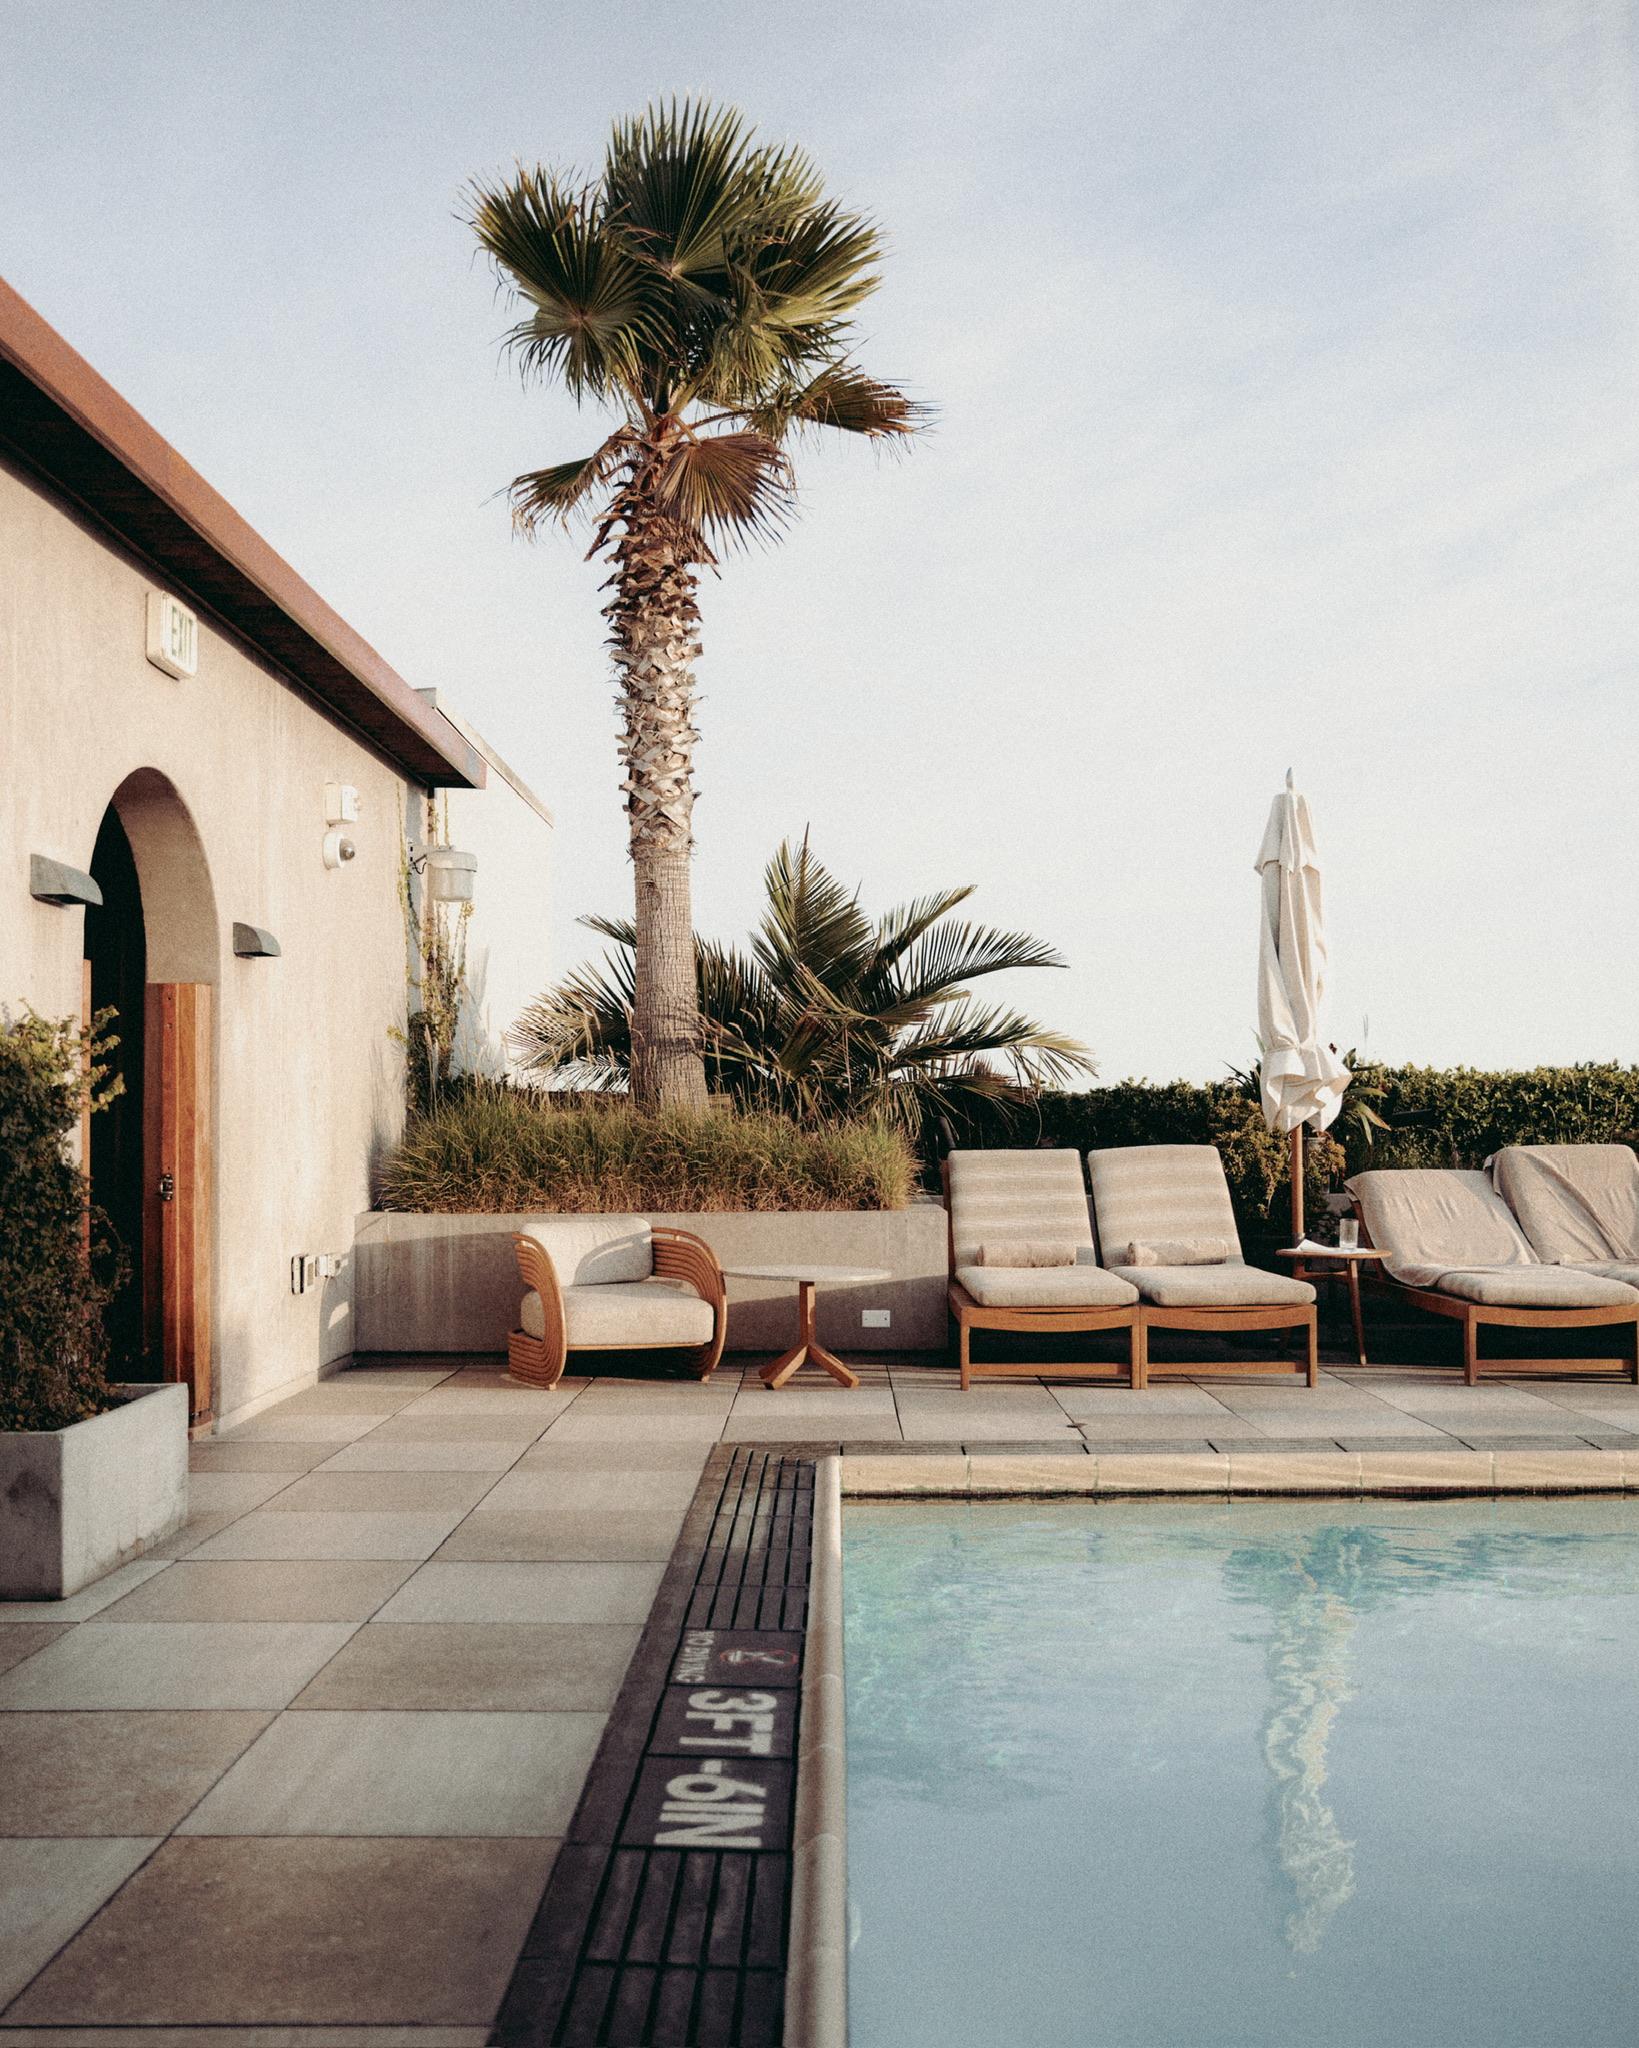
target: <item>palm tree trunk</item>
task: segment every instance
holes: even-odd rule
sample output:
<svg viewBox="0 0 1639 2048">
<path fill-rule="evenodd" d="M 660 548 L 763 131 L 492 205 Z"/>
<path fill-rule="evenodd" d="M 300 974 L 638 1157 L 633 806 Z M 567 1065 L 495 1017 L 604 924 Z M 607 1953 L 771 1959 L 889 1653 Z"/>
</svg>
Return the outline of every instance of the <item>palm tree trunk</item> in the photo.
<svg viewBox="0 0 1639 2048">
<path fill-rule="evenodd" d="M 635 883 L 635 981 L 631 1035 L 630 1088 L 635 1100 L 648 1108 L 707 1107 L 691 902 L 693 767 L 693 663 L 700 650 L 696 593 L 698 544 L 647 497 L 638 481 L 630 487 L 620 511 L 625 531 L 613 550 L 615 594 L 605 611 L 611 626 L 610 646 L 621 683 L 622 735 L 620 744 Z"/>
</svg>

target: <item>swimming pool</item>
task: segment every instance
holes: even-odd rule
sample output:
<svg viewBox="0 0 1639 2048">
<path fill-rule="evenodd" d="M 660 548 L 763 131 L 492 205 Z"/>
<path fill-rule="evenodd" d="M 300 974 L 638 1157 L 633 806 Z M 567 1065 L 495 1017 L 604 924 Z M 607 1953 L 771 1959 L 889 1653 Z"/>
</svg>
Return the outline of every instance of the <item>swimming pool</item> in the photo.
<svg viewBox="0 0 1639 2048">
<path fill-rule="evenodd" d="M 1236 2043 L 1368 2048 L 1632 2043 L 1639 1972 L 1639 1501 L 849 1505 L 845 1517 L 851 2048 L 1227 2048 Z"/>
</svg>

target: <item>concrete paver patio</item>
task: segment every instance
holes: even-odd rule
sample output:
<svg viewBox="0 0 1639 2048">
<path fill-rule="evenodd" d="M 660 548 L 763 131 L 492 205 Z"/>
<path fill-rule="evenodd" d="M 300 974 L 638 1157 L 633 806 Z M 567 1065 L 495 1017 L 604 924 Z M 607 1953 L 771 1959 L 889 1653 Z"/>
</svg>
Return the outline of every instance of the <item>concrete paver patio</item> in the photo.
<svg viewBox="0 0 1639 2048">
<path fill-rule="evenodd" d="M 1314 1392 L 1277 1380 L 1174 1380 L 1141 1393 L 1083 1382 L 986 1384 L 963 1397 L 953 1370 L 912 1361 L 865 1359 L 855 1394 L 816 1380 L 770 1395 L 750 1362 L 732 1361 L 706 1386 L 655 1377 L 568 1379 L 551 1395 L 513 1387 L 493 1360 L 364 1363 L 195 1448 L 193 1518 L 157 1551 L 64 1603 L 0 1605 L 0 2044 L 170 2041 L 475 2048 L 484 2041 L 708 1453 L 719 1440 L 1026 1448 L 1072 1455 L 1201 1452 L 1639 1447 L 1639 1389 L 1613 1379 L 1462 1384 L 1430 1369 L 1328 1370 Z"/>
</svg>

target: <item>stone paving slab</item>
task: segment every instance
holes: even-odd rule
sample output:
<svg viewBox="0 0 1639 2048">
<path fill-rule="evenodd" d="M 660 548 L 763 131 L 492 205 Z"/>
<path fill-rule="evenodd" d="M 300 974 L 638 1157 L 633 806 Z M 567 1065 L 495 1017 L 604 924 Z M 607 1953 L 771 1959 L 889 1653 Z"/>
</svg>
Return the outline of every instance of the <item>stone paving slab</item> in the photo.
<svg viewBox="0 0 1639 2048">
<path fill-rule="evenodd" d="M 405 1713 L 421 1711 L 496 1711 L 512 1713 L 607 1713 L 640 1635 L 636 1624 L 376 1623 L 360 1629 L 291 1704 L 294 1711 L 317 1709 L 377 1709 Z"/>
<path fill-rule="evenodd" d="M 5 2021 L 62 2026 L 290 2024 L 325 2028 L 352 2023 L 488 2025 L 500 2000 L 557 1847 L 549 1840 L 286 1839 L 171 1837 L 4 2014 Z M 106 1850 L 112 1867 L 146 1857 L 153 1844 L 51 1844 L 51 1849 Z"/>
<path fill-rule="evenodd" d="M 219 1778 L 267 1728 L 273 1716 L 269 1711 L 195 1711 L 190 1712 L 122 1711 L 15 1712 L 0 1714 L 0 1837 L 163 1836 L 178 1825 Z"/>
<path fill-rule="evenodd" d="M 181 1835 L 244 1836 L 324 1836 L 561 1837 L 568 1825 L 604 1725 L 602 1713 L 569 1711 L 332 1711 L 312 1709 L 279 1716 L 178 1825 Z"/>
</svg>

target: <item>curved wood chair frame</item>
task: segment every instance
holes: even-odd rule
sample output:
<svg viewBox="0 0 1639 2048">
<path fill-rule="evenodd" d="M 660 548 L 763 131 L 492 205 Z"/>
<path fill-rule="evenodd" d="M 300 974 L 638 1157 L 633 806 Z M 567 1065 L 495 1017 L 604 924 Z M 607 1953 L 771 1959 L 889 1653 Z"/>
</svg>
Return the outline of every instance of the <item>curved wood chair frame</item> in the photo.
<svg viewBox="0 0 1639 2048">
<path fill-rule="evenodd" d="M 696 1354 L 696 1376 L 704 1382 L 720 1362 L 726 1337 L 727 1294 L 725 1280 L 716 1256 L 704 1239 L 693 1233 L 670 1226 L 652 1227 L 654 1277 L 683 1281 L 713 1309 L 713 1335 L 704 1347 L 632 1342 L 617 1345 L 575 1346 L 576 1350 L 624 1352 L 645 1349 L 692 1351 Z M 551 1259 L 536 1239 L 517 1233 L 513 1238 L 523 1289 L 537 1293 L 543 1306 L 544 1332 L 539 1339 L 515 1328 L 508 1338 L 509 1377 L 524 1384 L 549 1389 L 557 1385 L 565 1370 L 568 1354 L 565 1313 L 559 1282 Z"/>
<path fill-rule="evenodd" d="M 1362 1276 L 1362 1285 L 1380 1291 L 1385 1298 L 1399 1300 L 1461 1324 L 1464 1380 L 1474 1386 L 1485 1372 L 1503 1376 L 1610 1374 L 1619 1372 L 1639 1385 L 1639 1305 L 1556 1309 L 1511 1307 L 1468 1302 L 1432 1289 L 1414 1287 L 1393 1279 L 1383 1268 Z M 1594 1327 L 1633 1323 L 1632 1360 L 1608 1357 L 1518 1359 L 1483 1359 L 1479 1353 L 1479 1331 L 1487 1325 L 1546 1330 Z M 1360 1219 L 1361 1243 L 1370 1245 L 1371 1239 L 1357 1201 L 1354 1212 Z"/>
<path fill-rule="evenodd" d="M 956 1328 L 961 1390 L 968 1391 L 974 1379 L 1046 1378 L 1123 1380 L 1134 1389 L 1143 1386 L 1143 1341 L 1137 1305 L 1072 1308 L 991 1307 L 981 1304 L 953 1276 L 946 1287 L 949 1312 Z M 971 1333 L 975 1330 L 1056 1334 L 1073 1334 L 1122 1328 L 1129 1333 L 1128 1360 L 1124 1368 L 1118 1363 L 975 1361 L 971 1355 Z M 941 1168 L 947 1218 L 948 1271 L 954 1276 L 955 1261 L 953 1227 L 949 1206 L 948 1162 Z"/>
</svg>

